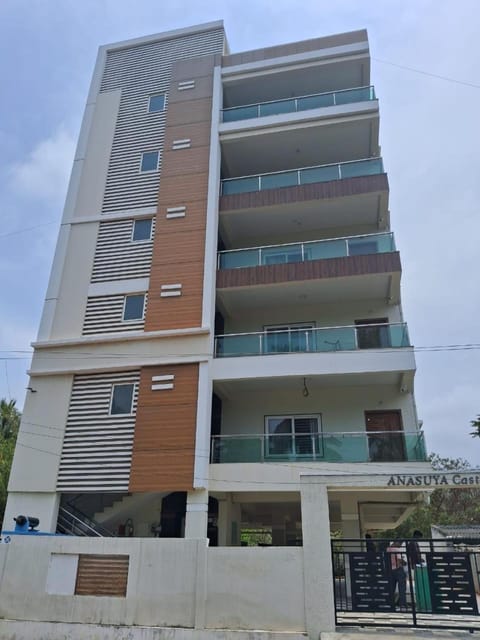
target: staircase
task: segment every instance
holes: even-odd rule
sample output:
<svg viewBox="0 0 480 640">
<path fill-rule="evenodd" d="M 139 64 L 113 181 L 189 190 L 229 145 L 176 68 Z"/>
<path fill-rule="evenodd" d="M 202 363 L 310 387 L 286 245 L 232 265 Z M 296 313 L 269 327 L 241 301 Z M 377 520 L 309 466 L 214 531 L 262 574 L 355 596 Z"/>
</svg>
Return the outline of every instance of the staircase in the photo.
<svg viewBox="0 0 480 640">
<path fill-rule="evenodd" d="M 89 537 L 115 537 L 114 533 L 91 518 L 87 516 L 73 507 L 69 506 L 68 509 L 60 505 L 58 516 L 56 532 L 67 535 Z"/>
</svg>

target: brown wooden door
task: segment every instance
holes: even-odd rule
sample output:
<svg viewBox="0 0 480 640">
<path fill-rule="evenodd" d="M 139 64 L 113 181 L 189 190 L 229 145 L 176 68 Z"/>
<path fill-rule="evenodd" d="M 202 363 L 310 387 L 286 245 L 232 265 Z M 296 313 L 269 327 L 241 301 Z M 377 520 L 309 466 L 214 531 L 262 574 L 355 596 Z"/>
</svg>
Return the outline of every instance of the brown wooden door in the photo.
<svg viewBox="0 0 480 640">
<path fill-rule="evenodd" d="M 405 461 L 405 448 L 401 415 L 401 411 L 365 411 L 366 429 L 368 439 L 370 462 Z"/>
</svg>

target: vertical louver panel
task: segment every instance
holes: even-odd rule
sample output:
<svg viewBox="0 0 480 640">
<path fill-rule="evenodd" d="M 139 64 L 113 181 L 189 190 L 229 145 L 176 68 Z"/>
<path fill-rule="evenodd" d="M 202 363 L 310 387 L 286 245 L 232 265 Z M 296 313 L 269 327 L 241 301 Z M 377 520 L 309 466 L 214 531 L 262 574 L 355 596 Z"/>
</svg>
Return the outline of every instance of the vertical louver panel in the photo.
<svg viewBox="0 0 480 640">
<path fill-rule="evenodd" d="M 136 331 L 143 330 L 144 326 L 144 317 L 137 320 L 123 321 L 125 294 L 120 295 L 98 296 L 88 298 L 87 303 L 83 329 L 83 335 Z M 145 294 L 144 314 L 146 309 L 147 299 L 147 294 Z"/>
<path fill-rule="evenodd" d="M 139 370 L 120 373 L 79 375 L 75 376 L 70 403 L 57 483 L 57 490 L 82 492 L 93 491 L 128 491 L 138 391 Z M 110 415 L 112 390 L 114 384 L 134 384 L 132 410 L 130 414 Z"/>
<path fill-rule="evenodd" d="M 101 88 L 101 92 L 121 89 L 122 93 L 110 159 L 103 205 L 103 213 L 155 205 L 157 201 L 160 170 L 148 173 L 140 173 L 140 159 L 143 151 L 159 151 L 161 164 L 165 126 L 165 112 L 148 113 L 149 95 L 168 91 L 172 63 L 176 60 L 223 52 L 224 33 L 222 29 L 210 31 L 115 51 L 108 52 Z"/>
<path fill-rule="evenodd" d="M 132 242 L 133 219 L 106 222 L 102 222 L 99 227 L 94 263 L 91 282 L 100 282 L 138 278 L 149 277 L 151 264 L 155 218 L 152 218 L 152 241 Z"/>
</svg>

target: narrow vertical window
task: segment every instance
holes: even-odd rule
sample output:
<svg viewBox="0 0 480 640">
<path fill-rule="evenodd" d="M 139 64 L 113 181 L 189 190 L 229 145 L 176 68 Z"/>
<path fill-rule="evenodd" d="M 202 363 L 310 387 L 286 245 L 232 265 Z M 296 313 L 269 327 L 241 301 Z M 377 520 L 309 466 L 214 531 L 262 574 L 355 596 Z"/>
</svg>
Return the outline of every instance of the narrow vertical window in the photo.
<svg viewBox="0 0 480 640">
<path fill-rule="evenodd" d="M 130 321 L 139 320 L 143 319 L 144 312 L 145 298 L 145 294 L 134 294 L 125 296 L 125 300 L 123 317 L 123 321 Z"/>
<path fill-rule="evenodd" d="M 133 401 L 134 383 L 130 384 L 114 384 L 113 386 L 110 413 L 112 415 L 131 414 Z"/>
<path fill-rule="evenodd" d="M 152 226 L 152 218 L 146 219 L 135 220 L 133 224 L 132 239 L 133 242 L 146 241 L 151 240 Z"/>
<path fill-rule="evenodd" d="M 142 152 L 140 172 L 146 172 L 155 171 L 158 169 L 159 155 L 159 151 L 155 151 L 151 152 Z"/>
<path fill-rule="evenodd" d="M 157 94 L 149 96 L 148 111 L 150 113 L 157 112 L 165 110 L 165 94 Z"/>
</svg>

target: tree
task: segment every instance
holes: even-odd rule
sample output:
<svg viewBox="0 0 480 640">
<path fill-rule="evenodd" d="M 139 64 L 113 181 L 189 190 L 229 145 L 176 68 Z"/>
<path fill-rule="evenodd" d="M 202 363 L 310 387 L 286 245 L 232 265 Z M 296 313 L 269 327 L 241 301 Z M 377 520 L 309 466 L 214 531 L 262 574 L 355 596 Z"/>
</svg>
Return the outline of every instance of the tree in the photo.
<svg viewBox="0 0 480 640">
<path fill-rule="evenodd" d="M 429 504 L 419 506 L 395 529 L 378 533 L 380 537 L 392 539 L 397 538 L 411 538 L 415 530 L 420 530 L 426 537 L 430 537 L 431 525 L 470 524 L 480 524 L 480 489 L 467 487 L 460 489 L 437 489 L 430 494 Z M 470 468 L 470 463 L 464 459 L 441 458 L 438 454 L 430 454 L 429 459 L 435 471 L 463 471 Z"/>
<path fill-rule="evenodd" d="M 470 434 L 473 437 L 480 437 L 480 415 L 479 413 L 476 420 L 471 420 L 471 424 L 474 429 Z"/>
<path fill-rule="evenodd" d="M 6 504 L 8 483 L 18 431 L 20 424 L 21 414 L 16 407 L 16 401 L 12 400 L 8 401 L 3 398 L 0 402 L 0 524 L 3 524 L 3 517 Z"/>
</svg>

